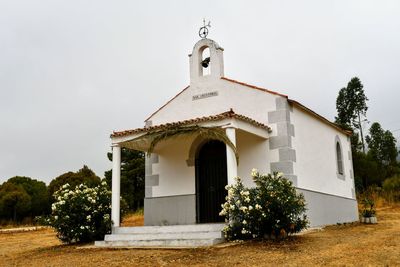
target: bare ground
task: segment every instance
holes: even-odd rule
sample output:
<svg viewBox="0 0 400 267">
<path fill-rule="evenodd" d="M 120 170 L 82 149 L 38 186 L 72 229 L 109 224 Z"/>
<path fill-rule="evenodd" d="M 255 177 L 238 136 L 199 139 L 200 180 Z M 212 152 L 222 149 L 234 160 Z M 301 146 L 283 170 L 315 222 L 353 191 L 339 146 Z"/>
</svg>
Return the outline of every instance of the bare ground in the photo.
<svg viewBox="0 0 400 267">
<path fill-rule="evenodd" d="M 245 242 L 238 245 L 220 248 L 175 249 L 79 249 L 75 246 L 61 245 L 52 229 L 44 229 L 32 232 L 6 233 L 0 234 L 0 266 L 233 266 L 310 266 L 314 265 L 319 266 L 325 265 L 332 266 L 400 266 L 400 207 L 388 207 L 378 210 L 378 217 L 379 223 L 375 225 L 351 224 L 330 226 L 321 231 L 308 233 L 300 236 L 295 236 L 281 242 L 267 241 Z M 141 224 L 140 218 L 131 218 L 129 225 Z"/>
</svg>

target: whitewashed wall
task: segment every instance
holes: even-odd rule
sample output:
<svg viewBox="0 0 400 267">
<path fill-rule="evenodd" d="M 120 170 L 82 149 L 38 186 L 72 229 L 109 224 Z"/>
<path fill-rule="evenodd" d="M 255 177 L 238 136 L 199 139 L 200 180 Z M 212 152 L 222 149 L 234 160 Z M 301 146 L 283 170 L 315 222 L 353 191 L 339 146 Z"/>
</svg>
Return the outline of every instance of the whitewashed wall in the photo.
<svg viewBox="0 0 400 267">
<path fill-rule="evenodd" d="M 273 111 L 276 107 L 275 100 L 276 96 L 265 92 L 218 78 L 214 78 L 205 76 L 200 78 L 198 83 L 193 84 L 181 94 L 149 119 L 154 125 L 206 116 L 219 114 L 228 111 L 232 108 L 236 113 L 247 116 L 259 122 L 267 124 L 267 115 L 269 111 Z M 192 97 L 206 92 L 218 92 L 218 96 L 214 96 L 196 100 L 192 100 Z"/>
<path fill-rule="evenodd" d="M 351 150 L 350 139 L 344 134 L 324 123 L 307 113 L 295 107 L 291 116 L 291 120 L 295 128 L 295 137 L 292 139 L 293 147 L 296 151 L 295 173 L 298 178 L 298 183 L 297 187 L 305 189 L 312 190 L 344 197 L 353 198 L 354 182 L 352 172 L 352 162 L 349 156 Z M 344 168 L 344 179 L 339 179 L 337 175 L 336 146 L 336 135 L 340 139 L 342 147 L 343 162 Z"/>
<path fill-rule="evenodd" d="M 194 166 L 187 166 L 186 162 L 191 144 L 194 138 L 182 138 L 178 142 L 174 139 L 161 143 L 156 152 L 158 155 L 158 163 L 152 165 L 153 174 L 159 174 L 159 186 L 152 186 L 152 197 L 195 194 L 195 170 Z"/>
<path fill-rule="evenodd" d="M 240 156 L 238 168 L 238 176 L 242 178 L 244 184 L 248 187 L 253 187 L 254 183 L 250 175 L 253 168 L 257 168 L 260 173 L 270 173 L 270 165 L 271 159 L 268 155 L 269 147 L 268 140 L 260 138 L 256 136 L 245 133 L 238 130 L 236 135 L 237 145 L 237 149 Z"/>
</svg>

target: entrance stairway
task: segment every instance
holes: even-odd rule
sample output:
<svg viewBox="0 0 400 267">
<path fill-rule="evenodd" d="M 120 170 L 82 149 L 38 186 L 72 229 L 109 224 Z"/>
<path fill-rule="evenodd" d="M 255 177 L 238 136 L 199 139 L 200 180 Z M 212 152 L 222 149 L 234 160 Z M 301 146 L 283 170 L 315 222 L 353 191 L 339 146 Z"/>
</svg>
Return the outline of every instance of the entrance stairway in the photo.
<svg viewBox="0 0 400 267">
<path fill-rule="evenodd" d="M 216 223 L 214 224 L 177 225 L 165 226 L 153 226 L 131 227 L 115 227 L 112 234 L 106 235 L 104 241 L 96 241 L 94 246 L 101 247 L 198 247 L 215 245 L 224 241 L 222 230 L 225 224 Z"/>
</svg>

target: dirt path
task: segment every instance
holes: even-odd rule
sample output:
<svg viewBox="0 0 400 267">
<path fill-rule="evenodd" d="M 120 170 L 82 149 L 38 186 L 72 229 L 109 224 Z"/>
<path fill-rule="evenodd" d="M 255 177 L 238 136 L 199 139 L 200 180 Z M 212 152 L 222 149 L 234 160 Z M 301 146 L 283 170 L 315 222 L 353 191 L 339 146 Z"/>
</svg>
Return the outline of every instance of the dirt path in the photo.
<svg viewBox="0 0 400 267">
<path fill-rule="evenodd" d="M 386 208 L 378 211 L 379 224 L 375 225 L 363 225 L 359 224 L 330 226 L 321 231 L 294 237 L 282 242 L 246 242 L 236 246 L 221 248 L 188 249 L 180 250 L 113 249 L 78 249 L 74 246 L 61 245 L 55 236 L 54 232 L 48 229 L 30 232 L 0 234 L 0 266 L 282 266 L 320 266 L 324 265 L 333 266 L 400 266 L 400 207 L 395 208 Z"/>
</svg>

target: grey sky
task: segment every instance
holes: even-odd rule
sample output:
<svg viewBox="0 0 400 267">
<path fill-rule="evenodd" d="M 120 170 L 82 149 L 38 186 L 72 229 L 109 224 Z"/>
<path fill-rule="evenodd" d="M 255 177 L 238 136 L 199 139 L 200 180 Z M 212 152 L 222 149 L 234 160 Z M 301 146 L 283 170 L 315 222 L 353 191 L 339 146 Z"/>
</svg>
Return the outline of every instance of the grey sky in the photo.
<svg viewBox="0 0 400 267">
<path fill-rule="evenodd" d="M 197 33 L 204 17 L 211 20 L 210 37 L 224 47 L 225 75 L 231 78 L 284 93 L 331 120 L 336 115 L 335 102 L 338 90 L 354 76 L 360 77 L 369 100 L 368 120 L 380 122 L 384 128 L 392 130 L 400 129 L 400 121 L 397 103 L 400 98 L 400 1 L 392 1 L 160 1 L 108 1 L 0 0 L 0 183 L 15 175 L 25 175 L 48 182 L 65 171 L 76 171 L 85 163 L 101 177 L 111 165 L 106 156 L 110 143 L 109 134 L 114 130 L 142 127 L 144 119 L 189 83 L 188 55 L 199 38 Z M 399 138 L 400 130 L 393 133 Z"/>
</svg>

